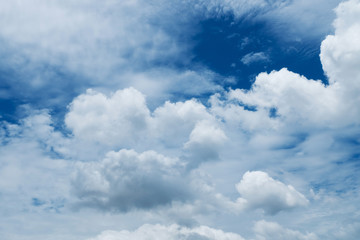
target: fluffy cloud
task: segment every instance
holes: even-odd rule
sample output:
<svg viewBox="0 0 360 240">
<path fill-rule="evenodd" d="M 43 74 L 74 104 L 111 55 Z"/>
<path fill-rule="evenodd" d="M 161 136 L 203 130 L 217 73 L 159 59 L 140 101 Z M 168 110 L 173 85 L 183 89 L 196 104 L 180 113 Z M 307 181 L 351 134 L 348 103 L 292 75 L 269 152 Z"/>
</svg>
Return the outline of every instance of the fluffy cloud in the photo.
<svg viewBox="0 0 360 240">
<path fill-rule="evenodd" d="M 260 208 L 264 210 L 267 214 L 275 214 L 280 211 L 289 209 L 300 206 L 305 206 L 308 204 L 308 200 L 291 185 L 286 185 L 268 176 L 268 174 L 264 172 L 258 171 L 252 172 L 246 172 L 243 177 L 241 181 L 235 186 L 242 197 L 238 199 L 238 203 L 242 203 L 246 206 L 250 208 Z"/>
<path fill-rule="evenodd" d="M 190 135 L 189 141 L 185 143 L 184 147 L 186 151 L 189 155 L 188 158 L 190 158 L 190 163 L 189 163 L 192 167 L 196 167 L 202 162 L 210 160 L 215 160 L 219 158 L 219 152 L 221 148 L 224 144 L 227 138 L 224 132 L 218 127 L 214 126 L 214 124 L 206 121 L 201 121 L 195 126 Z"/>
<path fill-rule="evenodd" d="M 358 93 L 360 86 L 360 71 L 356 64 L 359 60 L 359 47 L 357 43 L 359 38 L 359 21 L 357 17 L 359 13 L 359 1 L 349 1 L 340 5 L 336 10 L 338 17 L 334 24 L 335 28 L 335 35 L 329 35 L 321 44 L 321 60 L 324 69 L 329 78 L 329 85 L 325 85 L 319 81 L 309 79 L 285 69 L 268 73 L 260 73 L 256 79 L 250 90 L 237 89 L 229 91 L 223 99 L 216 97 L 212 99 L 214 111 L 226 120 L 239 122 L 247 130 L 263 128 L 264 126 L 272 128 L 290 124 L 302 125 L 303 129 L 307 127 L 313 128 L 315 126 L 320 127 L 324 126 L 336 128 L 358 123 L 359 113 L 357 106 L 360 101 Z M 238 105 L 234 104 L 234 100 L 238 101 Z"/>
<path fill-rule="evenodd" d="M 127 88 L 116 92 L 108 97 L 101 93 L 90 90 L 76 98 L 73 101 L 69 106 L 69 111 L 66 115 L 65 120 L 66 126 L 70 129 L 74 137 L 72 142 L 79 147 L 86 145 L 94 145 L 94 149 L 103 147 L 103 151 L 115 148 L 138 148 L 142 149 L 146 148 L 163 150 L 164 149 L 173 149 L 178 152 L 183 149 L 184 153 L 190 162 L 190 165 L 196 166 L 205 161 L 217 158 L 226 137 L 220 126 L 215 118 L 202 103 L 193 99 L 188 101 L 175 103 L 167 102 L 163 105 L 157 108 L 152 112 L 148 109 L 144 95 L 133 88 Z"/>
<path fill-rule="evenodd" d="M 126 239 L 137 240 L 153 239 L 164 240 L 189 240 L 193 239 L 210 240 L 244 240 L 240 235 L 233 233 L 224 232 L 221 230 L 211 228 L 206 226 L 202 226 L 194 228 L 188 228 L 177 225 L 164 226 L 162 225 L 152 225 L 146 224 L 132 232 L 124 230 L 119 232 L 113 231 L 106 231 L 94 238 L 88 239 L 89 240 L 128 240 Z"/>
<path fill-rule="evenodd" d="M 254 231 L 258 240 L 286 240 L 290 239 L 299 240 L 317 240 L 318 238 L 314 233 L 310 233 L 302 234 L 301 232 L 288 229 L 287 229 L 283 227 L 277 223 L 273 222 L 269 222 L 262 220 L 256 223 L 254 227 Z"/>
<path fill-rule="evenodd" d="M 102 94 L 89 90 L 84 94 L 74 99 L 69 108 L 69 112 L 66 116 L 65 121 L 66 125 L 71 129 L 75 137 L 89 141 L 93 141 L 110 146 L 116 146 L 129 147 L 142 136 L 142 132 L 148 128 L 150 117 L 150 113 L 146 105 L 145 98 L 140 92 L 132 88 L 121 90 L 116 92 L 109 98 Z"/>
<path fill-rule="evenodd" d="M 334 23 L 335 29 L 335 34 L 327 36 L 321 45 L 321 61 L 324 69 L 329 78 L 330 83 L 334 83 L 338 82 L 345 85 L 346 87 L 355 88 L 354 90 L 358 90 L 360 86 L 359 80 L 360 78 L 360 71 L 356 63 L 360 61 L 360 48 L 358 43 L 360 39 L 359 28 L 360 30 L 360 21 L 357 16 L 360 14 L 360 5 L 358 0 L 352 0 L 340 4 L 336 9 L 337 18 Z"/>
<path fill-rule="evenodd" d="M 5 202 L 1 211 L 10 206 L 21 214 L 24 206 L 33 205 L 31 209 L 58 207 L 65 201 L 55 201 L 52 196 L 67 196 L 69 185 L 68 180 L 74 160 L 77 168 L 72 180 L 72 191 L 79 207 L 89 207 L 113 211 L 127 212 L 138 209 L 133 225 L 124 222 L 124 228 L 133 229 L 142 224 L 135 220 L 167 209 L 170 223 L 178 220 L 170 215 L 177 210 L 186 223 L 210 223 L 239 231 L 245 231 L 246 222 L 257 221 L 262 214 L 255 211 L 247 211 L 237 215 L 244 207 L 250 210 L 261 209 L 271 215 L 301 206 L 309 206 L 275 216 L 280 221 L 296 220 L 302 230 L 307 228 L 318 233 L 340 225 L 339 220 L 352 222 L 359 214 L 357 205 L 358 201 L 359 119 L 359 71 L 356 65 L 359 53 L 355 40 L 359 38 L 359 1 L 349 1 L 338 8 L 335 34 L 323 41 L 321 58 L 330 83 L 325 85 L 284 69 L 260 74 L 249 91 L 237 89 L 211 96 L 209 108 L 196 99 L 148 107 L 144 95 L 133 88 L 126 88 L 107 95 L 96 91 L 89 91 L 74 99 L 65 118 L 65 123 L 70 133 L 67 137 L 54 129 L 48 112 L 42 111 L 22 120 L 18 124 L 2 123 L 0 130 L 1 143 L 0 154 L 1 158 L 0 175 L 1 200 Z M 95 239 L 130 239 L 154 236 L 169 239 L 242 239 L 238 235 L 226 233 L 206 227 L 188 228 L 177 226 L 146 225 L 134 231 L 105 232 Z M 276 223 L 259 221 L 254 228 L 257 239 L 316 239 L 316 235 L 287 229 Z M 247 172 L 236 186 L 237 192 L 229 190 L 238 179 L 238 172 L 256 168 L 254 166 L 281 172 L 286 180 L 303 189 L 314 188 L 312 204 L 293 187 L 276 180 L 263 172 Z M 166 71 L 161 75 L 153 74 L 149 83 L 149 75 L 135 74 L 133 83 L 151 88 L 157 80 L 169 75 L 168 83 L 177 75 L 176 83 L 189 84 L 194 76 L 202 78 L 202 73 L 191 72 L 182 78 L 175 71 Z M 27 39 L 28 33 L 18 39 L 14 30 L 3 26 L 5 40 L 14 38 L 16 46 L 34 44 Z M 339 229 L 338 237 L 356 238 L 359 234 L 359 227 L 357 223 Z M 89 75 L 101 76 L 106 75 L 97 68 L 92 69 L 85 61 L 84 69 L 90 69 Z M 140 57 L 124 50 L 121 54 L 137 61 Z M 126 1 L 125 5 L 135 11 L 135 5 L 141 1 Z M 101 62 L 108 54 L 95 54 L 94 58 Z M 33 54 L 45 46 L 35 46 L 28 54 Z M 316 229 L 315 222 L 324 222 L 325 228 Z M 78 68 L 76 58 L 68 68 Z M 41 86 L 41 80 L 29 82 L 35 86 Z M 64 216 L 70 225 L 75 220 L 70 217 Z M 46 52 L 62 55 L 57 49 Z M 13 204 L 20 193 L 21 203 Z M 155 30 L 149 25 L 145 35 Z M 318 197 L 322 195 L 341 195 L 338 197 Z M 72 6 L 83 7 L 84 2 Z M 224 161 L 208 162 L 220 158 Z M 163 218 L 151 222 L 164 222 Z M 207 89 L 217 89 L 210 84 Z M 25 15 L 25 20 L 34 21 Z M 216 216 L 210 219 L 211 212 Z M 204 83 L 209 76 L 205 74 Z"/>
<path fill-rule="evenodd" d="M 153 115 L 153 134 L 159 138 L 164 144 L 170 147 L 179 146 L 183 144 L 188 139 L 189 135 L 199 121 L 208 120 L 212 119 L 212 116 L 208 112 L 206 108 L 203 104 L 196 100 L 192 99 L 184 102 L 180 102 L 172 103 L 168 101 L 163 105 L 154 110 Z"/>
<path fill-rule="evenodd" d="M 330 124 L 337 116 L 340 107 L 339 100 L 333 88 L 326 87 L 319 81 L 308 80 L 304 77 L 289 71 L 286 68 L 281 70 L 268 73 L 262 73 L 258 75 L 252 87 L 249 91 L 238 89 L 229 92 L 229 100 L 233 99 L 238 101 L 242 104 L 255 107 L 268 112 L 268 117 L 272 117 L 270 111 L 274 111 L 273 115 L 282 118 L 280 121 L 296 122 L 306 126 L 308 121 L 311 124 Z"/>
<path fill-rule="evenodd" d="M 168 204 L 175 200 L 182 201 L 190 198 L 190 189 L 186 188 L 187 183 L 183 176 L 181 163 L 176 159 L 167 158 L 153 151 L 149 151 L 139 154 L 132 150 L 121 150 L 118 152 L 109 152 L 104 160 L 97 162 L 79 163 L 77 172 L 73 180 L 74 193 L 79 197 L 80 201 L 79 205 L 98 208 L 106 210 L 127 211 L 134 208 L 147 209 Z"/>
<path fill-rule="evenodd" d="M 335 34 L 327 36 L 325 40 L 322 42 L 320 55 L 324 70 L 328 76 L 330 83 L 338 87 L 338 93 L 343 100 L 342 104 L 342 108 L 344 108 L 349 118 L 356 122 L 359 118 L 360 114 L 358 107 L 357 107 L 360 101 L 360 98 L 358 93 L 360 89 L 360 71 L 357 63 L 360 61 L 360 48 L 358 43 L 360 40 L 360 19 L 357 17 L 360 13 L 360 5 L 359 1 L 354 0 L 342 3 L 336 8 L 337 18 L 334 23 L 335 29 Z"/>
</svg>

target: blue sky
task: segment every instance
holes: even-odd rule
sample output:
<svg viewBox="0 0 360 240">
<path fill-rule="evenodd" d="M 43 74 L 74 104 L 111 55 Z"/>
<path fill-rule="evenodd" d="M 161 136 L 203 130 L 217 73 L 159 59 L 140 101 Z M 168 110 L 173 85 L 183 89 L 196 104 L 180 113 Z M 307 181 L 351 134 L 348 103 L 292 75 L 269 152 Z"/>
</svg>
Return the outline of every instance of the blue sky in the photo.
<svg viewBox="0 0 360 240">
<path fill-rule="evenodd" d="M 0 1 L 0 201 L 0 239 L 110 240 L 137 239 L 277 240 L 356 239 L 360 238 L 360 180 L 359 176 L 360 65 L 360 4 L 359 0 L 279 1 L 208 0 L 180 1 L 151 0 L 59 1 L 32 0 L 24 1 Z"/>
</svg>

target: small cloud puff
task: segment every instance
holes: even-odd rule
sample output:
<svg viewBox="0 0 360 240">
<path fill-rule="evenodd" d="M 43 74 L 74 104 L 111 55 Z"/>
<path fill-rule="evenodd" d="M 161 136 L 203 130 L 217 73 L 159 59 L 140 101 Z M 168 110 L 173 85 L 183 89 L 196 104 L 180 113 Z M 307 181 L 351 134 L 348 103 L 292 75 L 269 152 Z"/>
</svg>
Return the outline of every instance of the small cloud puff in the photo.
<svg viewBox="0 0 360 240">
<path fill-rule="evenodd" d="M 267 173 L 259 171 L 255 171 L 251 172 L 246 172 L 243 176 L 243 178 L 236 186 L 237 191 L 241 194 L 241 198 L 238 199 L 238 202 L 243 204 L 247 207 L 253 209 L 259 208 L 264 210 L 268 214 L 273 215 L 281 211 L 290 209 L 301 206 L 306 206 L 309 201 L 291 185 L 286 185 L 281 182 L 269 177 Z"/>
<path fill-rule="evenodd" d="M 247 54 L 241 58 L 241 62 L 246 65 L 249 65 L 253 63 L 260 62 L 266 62 L 270 61 L 269 56 L 263 52 L 255 52 L 257 53 L 252 52 L 248 54 Z"/>
</svg>

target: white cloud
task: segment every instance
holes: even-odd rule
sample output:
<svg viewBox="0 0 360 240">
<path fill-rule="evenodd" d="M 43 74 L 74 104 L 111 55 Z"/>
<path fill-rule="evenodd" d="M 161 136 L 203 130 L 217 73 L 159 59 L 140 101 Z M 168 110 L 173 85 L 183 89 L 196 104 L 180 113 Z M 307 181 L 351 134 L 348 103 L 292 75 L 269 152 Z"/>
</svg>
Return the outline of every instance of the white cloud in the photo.
<svg viewBox="0 0 360 240">
<path fill-rule="evenodd" d="M 9 212 L 28 211 L 36 211 L 39 209 L 49 212 L 56 212 L 64 210 L 64 204 L 69 196 L 70 183 L 69 179 L 70 173 L 73 169 L 70 163 L 62 159 L 59 155 L 65 150 L 66 140 L 61 133 L 57 132 L 52 125 L 52 121 L 47 111 L 32 111 L 29 116 L 20 120 L 17 124 L 13 124 L 5 122 L 0 122 L 0 173 L 2 177 L 0 179 L 0 197 L 3 203 L 0 209 L 1 214 L 4 215 Z"/>
<path fill-rule="evenodd" d="M 360 59 L 360 48 L 358 43 L 360 39 L 360 35 L 359 31 L 360 27 L 360 21 L 358 17 L 360 10 L 360 6 L 359 1 L 355 0 L 342 3 L 336 8 L 337 18 L 334 23 L 335 29 L 335 34 L 327 36 L 321 45 L 321 61 L 324 69 L 329 78 L 330 83 L 334 84 L 334 83 L 338 82 L 345 85 L 345 87 L 355 88 L 358 91 L 360 84 L 358 80 L 360 71 L 356 63 L 358 63 Z"/>
<path fill-rule="evenodd" d="M 85 163 L 78 163 L 78 169 L 73 179 L 73 186 L 74 192 L 79 198 L 78 206 L 85 206 L 97 208 L 105 210 L 122 211 L 128 211 L 132 209 L 148 209 L 163 205 L 167 205 L 176 200 L 183 201 L 191 198 L 191 190 L 187 185 L 188 183 L 184 177 L 183 167 L 177 159 L 173 159 L 167 158 L 153 151 L 144 152 L 140 154 L 132 150 L 121 150 L 118 152 L 109 152 L 102 161 Z"/>
<path fill-rule="evenodd" d="M 189 135 L 194 128 L 197 122 L 205 120 L 209 120 L 213 118 L 208 112 L 205 106 L 198 101 L 194 99 L 183 102 L 172 103 L 168 101 L 162 106 L 155 109 L 153 113 L 153 134 L 159 138 L 164 144 L 171 147 L 178 146 L 182 145 L 188 139 Z"/>
<path fill-rule="evenodd" d="M 147 94 L 161 99 L 169 94 L 180 92 L 196 95 L 213 91 L 220 88 L 213 81 L 214 73 L 209 70 L 204 69 L 180 71 L 173 66 L 179 63 L 184 64 L 189 61 L 188 52 L 189 47 L 185 42 L 178 39 L 181 34 L 181 39 L 190 31 L 191 13 L 184 17 L 185 4 L 180 1 L 171 3 L 162 0 L 148 1 L 139 0 L 135 1 L 129 0 L 119 2 L 111 0 L 101 1 L 79 1 L 75 3 L 68 1 L 54 1 L 50 2 L 42 0 L 18 1 L 6 1 L 2 0 L 0 12 L 0 36 L 2 40 L 0 52 L 5 57 L 0 60 L 1 67 L 14 75 L 8 78 L 4 78 L 4 82 L 8 85 L 7 94 L 21 98 L 25 97 L 44 107 L 54 107 L 69 102 L 73 97 L 89 87 L 109 90 L 134 86 Z M 177 83 L 175 88 L 173 83 Z"/>
<path fill-rule="evenodd" d="M 291 185 L 286 185 L 281 182 L 269 177 L 267 173 L 259 171 L 252 172 L 247 172 L 243 175 L 243 179 L 236 185 L 237 190 L 241 196 L 237 201 L 246 205 L 247 207 L 257 209 L 255 208 L 260 208 L 264 210 L 267 214 L 275 214 L 282 210 L 286 210 L 301 206 L 305 206 L 308 204 L 308 200 Z"/>
<path fill-rule="evenodd" d="M 10 2 L 2 1 L 1 17 L 2 16 L 0 33 L 6 42 L 11 42 L 12 46 L 20 48 L 19 50 L 32 60 L 49 61 L 53 64 L 62 64 L 74 72 L 79 71 L 85 74 L 104 77 L 112 71 L 115 66 L 122 67 L 127 61 L 138 60 L 145 62 L 160 58 L 164 59 L 174 54 L 181 54 L 180 50 L 171 37 L 160 28 L 156 28 L 146 21 L 156 13 L 156 8 L 144 1 L 126 1 L 118 2 L 110 0 L 100 2 L 94 1 L 82 1 L 75 3 L 68 1 L 55 1 L 49 2 L 41 0 Z"/>
<path fill-rule="evenodd" d="M 204 93 L 211 93 L 222 88 L 214 82 L 215 74 L 209 70 L 203 69 L 181 71 L 171 68 L 178 63 L 189 63 L 191 56 L 189 52 L 193 43 L 190 39 L 194 31 L 194 21 L 227 13 L 234 12 L 236 16 L 261 15 L 265 12 L 279 11 L 286 6 L 298 5 L 288 1 L 266 1 L 262 0 L 252 1 L 171 1 L 155 0 L 150 2 L 141 0 L 133 1 L 129 0 L 118 2 L 112 0 L 100 1 L 79 1 L 75 3 L 68 1 L 54 1 L 50 2 L 42 0 L 18 1 L 10 1 L 2 0 L 0 14 L 0 34 L 2 41 L 1 52 L 5 60 L 0 61 L 3 68 L 14 74 L 14 77 L 4 79 L 9 87 L 7 95 L 22 97 L 34 100 L 42 106 L 51 107 L 67 102 L 87 88 L 100 88 L 109 90 L 133 86 L 149 96 L 161 98 L 162 100 L 170 94 L 185 93 L 194 96 Z M 297 6 L 290 9 L 299 9 Z M 288 22 L 286 18 L 281 21 Z M 17 81 L 11 79 L 16 77 Z M 184 41 L 184 37 L 189 41 Z"/>
<path fill-rule="evenodd" d="M 190 240 L 194 239 L 209 240 L 244 240 L 240 235 L 233 233 L 224 232 L 221 230 L 211 228 L 206 226 L 202 226 L 193 228 L 188 228 L 177 225 L 163 226 L 165 225 L 152 225 L 146 224 L 135 230 L 131 232 L 126 230 L 120 231 L 106 231 L 102 233 L 98 236 L 87 240 L 128 240 L 126 239 L 137 240 L 153 239 L 162 240 Z"/>
<path fill-rule="evenodd" d="M 121 90 L 116 92 L 108 98 L 103 94 L 90 90 L 85 94 L 81 95 L 73 100 L 69 107 L 69 111 L 65 118 L 65 122 L 68 128 L 71 129 L 75 137 L 82 139 L 86 141 L 99 143 L 103 145 L 126 147 L 130 146 L 142 136 L 142 132 L 146 131 L 148 127 L 150 119 L 150 113 L 146 105 L 145 98 L 143 94 L 133 88 Z"/>
<path fill-rule="evenodd" d="M 341 109 L 339 99 L 336 94 L 336 87 L 326 87 L 319 81 L 309 80 L 304 77 L 289 71 L 286 68 L 281 70 L 268 73 L 262 73 L 257 76 L 252 88 L 248 91 L 239 89 L 233 90 L 229 92 L 229 99 L 234 99 L 245 105 L 254 106 L 258 109 L 266 110 L 269 116 L 272 109 L 276 110 L 276 114 L 280 117 L 282 122 L 295 122 L 306 126 L 308 123 L 321 125 L 326 124 L 331 124 L 339 118 L 338 114 Z"/>
<path fill-rule="evenodd" d="M 192 167 L 196 167 L 202 162 L 210 160 L 215 160 L 219 158 L 219 152 L 221 148 L 224 144 L 227 138 L 224 132 L 218 127 L 213 123 L 206 121 L 201 121 L 196 124 L 190 135 L 189 141 L 185 143 L 184 147 L 185 151 L 189 153 L 190 163 L 189 163 Z"/>
<path fill-rule="evenodd" d="M 254 229 L 255 235 L 256 233 L 257 240 L 290 240 L 288 239 L 297 240 L 316 240 L 319 238 L 313 233 L 308 233 L 304 234 L 298 231 L 287 229 L 283 227 L 277 223 L 273 222 L 269 222 L 262 220 L 255 223 Z"/>
<path fill-rule="evenodd" d="M 72 140 L 73 144 L 77 147 L 82 157 L 77 154 L 79 158 L 85 160 L 84 156 L 92 159 L 112 149 L 132 148 L 144 150 L 148 149 L 163 150 L 172 150 L 179 153 L 183 150 L 189 162 L 189 166 L 197 166 L 202 162 L 212 159 L 218 159 L 218 154 L 226 138 L 225 134 L 222 130 L 215 117 L 210 114 L 205 106 L 195 99 L 182 102 L 165 102 L 165 104 L 157 108 L 152 112 L 148 109 L 144 95 L 133 88 L 127 88 L 116 92 L 109 97 L 96 91 L 90 90 L 76 98 L 73 101 L 69 106 L 69 111 L 65 117 L 66 126 L 71 130 L 74 136 Z M 91 152 L 96 152 L 97 148 L 99 153 L 92 156 L 81 152 L 88 151 L 86 146 L 93 146 Z"/>
<path fill-rule="evenodd" d="M 358 224 L 349 225 L 350 215 L 360 216 L 357 205 L 359 197 L 357 171 L 358 152 L 359 94 L 358 45 L 350 39 L 358 39 L 358 1 L 350 1 L 339 6 L 335 35 L 327 37 L 322 46 L 322 60 L 330 81 L 329 87 L 284 69 L 259 75 L 250 91 L 236 89 L 214 95 L 210 100 L 211 106 L 207 107 L 196 99 L 153 106 L 150 111 L 143 94 L 133 88 L 128 88 L 106 95 L 93 90 L 75 98 L 64 121 L 73 135 L 65 137 L 54 129 L 48 112 L 39 112 L 15 124 L 3 123 L 0 130 L 1 142 L 0 187 L 3 213 L 10 205 L 15 212 L 27 211 L 33 197 L 46 207 L 51 206 L 52 196 L 67 196 L 69 174 L 72 170 L 72 161 L 76 161 L 77 171 L 73 179 L 73 192 L 77 198 L 79 206 L 126 212 L 137 209 L 138 215 L 132 226 L 123 220 L 124 228 L 133 229 L 142 224 L 155 211 L 167 210 L 169 223 L 176 222 L 178 216 L 184 216 L 184 222 L 196 221 L 211 226 L 221 226 L 241 232 L 246 230 L 246 222 L 257 221 L 264 215 L 253 209 L 262 209 L 270 215 L 281 211 L 285 212 L 274 217 L 280 222 L 295 221 L 301 231 L 308 229 L 320 236 L 334 237 L 317 233 L 336 227 L 340 229 L 335 235 L 350 238 L 358 235 Z M 223 232 L 206 228 L 158 227 L 152 225 L 144 230 L 113 232 L 105 232 L 97 238 L 140 237 L 145 236 L 147 231 L 167 237 L 218 239 L 241 238 L 237 235 L 227 235 Z M 276 223 L 261 221 L 254 226 L 258 239 L 316 239 L 316 235 L 287 229 Z M 238 173 L 259 167 L 284 175 L 284 182 L 290 182 L 299 189 L 315 188 L 312 204 L 295 188 L 273 179 L 263 172 L 247 172 L 237 187 L 238 192 L 228 190 L 238 180 Z M 161 74 L 151 74 L 151 82 L 147 74 L 132 75 L 139 87 L 164 90 L 151 84 L 172 71 Z M 202 79 L 201 73 L 191 72 L 181 78 L 176 72 L 164 82 L 170 85 L 173 75 L 178 77 L 176 83 L 186 78 L 183 88 L 194 76 Z M 191 160 L 196 168 L 186 169 L 186 160 Z M 318 197 L 320 190 L 324 196 L 338 193 L 339 197 Z M 317 229 L 314 223 L 322 222 L 327 226 Z M 63 218 L 71 224 L 75 221 L 73 216 Z M 221 156 L 222 161 L 212 162 L 207 161 Z M 245 207 L 250 210 L 237 215 Z M 235 199 L 241 194 L 237 202 L 229 199 Z M 25 39 L 16 39 L 32 44 Z M 68 161 L 60 160 L 63 155 Z M 43 227 L 37 224 L 33 229 Z M 297 207 L 296 211 L 286 211 Z M 86 219 L 87 211 L 82 211 Z M 108 226 L 98 226 L 104 230 Z M 30 210 L 41 208 L 33 206 Z M 204 83 L 209 75 L 205 74 Z M 136 219 L 143 219 L 139 224 Z"/>
<path fill-rule="evenodd" d="M 249 65 L 258 62 L 268 62 L 270 60 L 268 56 L 263 52 L 255 52 L 257 53 L 252 52 L 247 54 L 241 58 L 241 62 L 246 65 Z"/>
<path fill-rule="evenodd" d="M 358 106 L 360 99 L 358 92 L 360 91 L 360 70 L 357 63 L 360 61 L 360 48 L 358 43 L 360 40 L 360 21 L 358 17 L 360 13 L 360 5 L 359 1 L 354 0 L 342 3 L 336 8 L 337 18 L 334 23 L 335 29 L 335 34 L 327 36 L 321 45 L 321 53 L 320 55 L 323 68 L 329 78 L 330 83 L 338 87 L 338 93 L 343 100 L 342 105 L 349 118 L 356 122 L 359 119 L 360 113 Z"/>
</svg>

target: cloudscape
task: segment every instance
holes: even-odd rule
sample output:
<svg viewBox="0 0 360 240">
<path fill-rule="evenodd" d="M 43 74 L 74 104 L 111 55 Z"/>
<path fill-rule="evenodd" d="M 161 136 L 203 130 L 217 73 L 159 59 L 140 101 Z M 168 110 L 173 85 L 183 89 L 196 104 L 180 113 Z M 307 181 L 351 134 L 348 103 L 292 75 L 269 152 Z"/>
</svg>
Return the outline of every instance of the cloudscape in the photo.
<svg viewBox="0 0 360 240">
<path fill-rule="evenodd" d="M 242 0 L 105 0 L 101 1 L 39 0 L 0 1 L 0 238 L 6 240 L 127 240 L 281 240 L 360 239 L 360 0 L 321 0 L 317 1 L 263 0 L 246 1 Z"/>
</svg>

